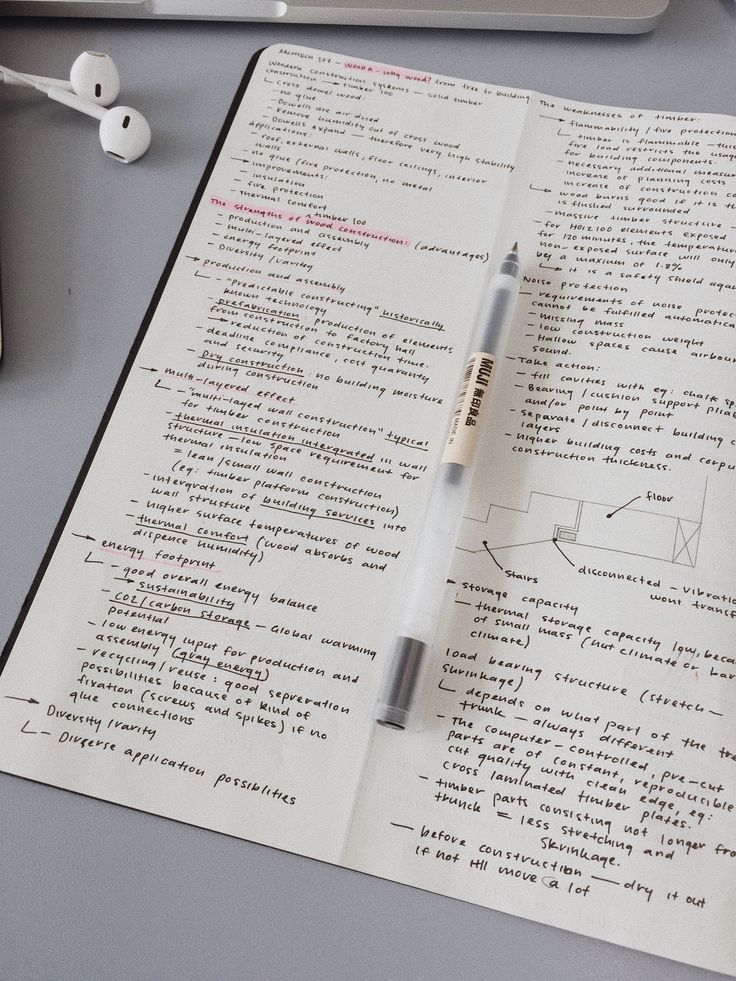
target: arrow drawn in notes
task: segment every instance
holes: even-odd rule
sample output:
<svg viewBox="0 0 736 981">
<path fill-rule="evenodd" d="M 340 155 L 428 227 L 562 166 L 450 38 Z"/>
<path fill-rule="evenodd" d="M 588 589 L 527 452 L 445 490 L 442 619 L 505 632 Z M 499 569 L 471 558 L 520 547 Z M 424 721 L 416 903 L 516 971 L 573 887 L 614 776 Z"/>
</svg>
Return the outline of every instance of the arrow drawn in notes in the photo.
<svg viewBox="0 0 736 981">
<path fill-rule="evenodd" d="M 72 532 L 72 536 L 86 540 L 95 542 L 97 539 L 87 534 L 76 533 Z"/>
<path fill-rule="evenodd" d="M 606 518 L 609 519 L 622 510 L 627 507 L 635 501 L 640 499 L 640 494 L 634 498 L 612 511 L 606 515 Z"/>
<path fill-rule="evenodd" d="M 152 368 L 154 367 L 149 367 L 139 366 L 140 370 L 147 371 L 153 373 L 158 373 L 158 369 Z"/>
<path fill-rule="evenodd" d="M 564 558 L 565 558 L 568 563 L 574 567 L 574 563 L 565 553 L 560 547 L 557 540 L 554 536 L 551 540 L 553 544 Z"/>
<path fill-rule="evenodd" d="M 487 542 L 485 540 L 481 543 L 490 556 L 495 564 L 501 571 L 505 571 L 498 561 L 494 555 Z"/>
<path fill-rule="evenodd" d="M 10 696 L 6 695 L 5 698 L 7 699 L 16 700 L 24 702 L 31 704 L 40 704 L 39 701 L 33 698 L 25 698 L 18 696 Z"/>
</svg>

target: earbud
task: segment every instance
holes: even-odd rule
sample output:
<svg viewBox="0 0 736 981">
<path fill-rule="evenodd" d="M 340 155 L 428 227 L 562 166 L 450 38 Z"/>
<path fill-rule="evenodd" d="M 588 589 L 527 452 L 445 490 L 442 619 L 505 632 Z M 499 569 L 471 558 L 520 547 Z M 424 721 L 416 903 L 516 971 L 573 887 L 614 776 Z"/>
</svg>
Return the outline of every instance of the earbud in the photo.
<svg viewBox="0 0 736 981">
<path fill-rule="evenodd" d="M 0 73 L 5 81 L 27 85 L 43 92 L 50 98 L 100 120 L 100 142 L 105 153 L 117 160 L 127 163 L 133 162 L 143 155 L 150 146 L 151 134 L 149 125 L 141 113 L 127 106 L 104 107 L 52 80 L 31 76 L 0 66 Z M 89 70 L 97 65 L 93 60 L 85 59 L 80 72 L 86 84 L 100 76 Z M 86 52 L 92 59 L 99 57 L 93 53 Z M 93 87 L 103 83 L 92 81 Z M 108 62 L 116 72 L 114 64 Z"/>
<path fill-rule="evenodd" d="M 66 89 L 98 105 L 110 106 L 120 94 L 120 80 L 118 71 L 111 57 L 105 53 L 86 51 L 80 54 L 73 63 L 68 81 L 23 73 L 25 78 L 31 83 L 40 82 Z M 11 84 L 25 85 L 29 82 L 15 78 L 4 70 L 0 68 L 0 74 L 5 76 L 3 80 Z"/>
<path fill-rule="evenodd" d="M 151 143 L 151 131 L 148 123 L 143 115 L 135 109 L 124 106 L 116 106 L 108 108 L 89 102 L 73 93 L 53 85 L 47 86 L 43 83 L 36 83 L 36 87 L 45 92 L 52 99 L 100 120 L 99 134 L 102 148 L 107 155 L 126 163 L 133 162 L 145 154 Z"/>
</svg>

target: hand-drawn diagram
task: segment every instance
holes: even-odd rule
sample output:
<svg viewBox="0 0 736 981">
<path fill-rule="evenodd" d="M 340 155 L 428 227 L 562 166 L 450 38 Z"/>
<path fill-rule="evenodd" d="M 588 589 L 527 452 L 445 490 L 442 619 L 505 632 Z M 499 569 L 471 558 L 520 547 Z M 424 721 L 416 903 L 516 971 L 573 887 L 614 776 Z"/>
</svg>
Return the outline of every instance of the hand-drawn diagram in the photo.
<svg viewBox="0 0 736 981">
<path fill-rule="evenodd" d="M 491 503 L 484 518 L 470 518 L 471 526 L 485 524 L 483 548 L 497 561 L 505 551 L 550 542 L 570 561 L 564 549 L 565 544 L 609 551 L 667 562 L 694 568 L 696 564 L 707 491 L 707 482 L 703 490 L 700 512 L 686 517 L 656 510 L 667 505 L 645 497 L 636 497 L 624 504 L 609 503 L 531 491 L 525 508 L 513 508 Z M 463 548 L 462 551 L 481 551 L 477 548 Z"/>
</svg>

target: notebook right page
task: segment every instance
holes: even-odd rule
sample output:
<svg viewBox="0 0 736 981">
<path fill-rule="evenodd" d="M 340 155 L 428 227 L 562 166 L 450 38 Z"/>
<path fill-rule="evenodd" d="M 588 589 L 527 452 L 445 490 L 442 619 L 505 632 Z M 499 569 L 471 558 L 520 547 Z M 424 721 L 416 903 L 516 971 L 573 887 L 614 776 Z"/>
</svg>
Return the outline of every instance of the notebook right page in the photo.
<svg viewBox="0 0 736 981">
<path fill-rule="evenodd" d="M 733 909 L 736 892 L 736 659 L 733 642 L 736 613 L 736 406 L 734 384 L 736 309 L 736 125 L 731 118 L 597 107 L 539 96 L 531 117 L 504 226 L 519 243 L 524 276 L 510 343 L 492 406 L 492 424 L 456 555 L 442 624 L 413 728 L 402 733 L 378 728 L 345 863 L 369 872 L 710 969 L 736 973 Z"/>
</svg>

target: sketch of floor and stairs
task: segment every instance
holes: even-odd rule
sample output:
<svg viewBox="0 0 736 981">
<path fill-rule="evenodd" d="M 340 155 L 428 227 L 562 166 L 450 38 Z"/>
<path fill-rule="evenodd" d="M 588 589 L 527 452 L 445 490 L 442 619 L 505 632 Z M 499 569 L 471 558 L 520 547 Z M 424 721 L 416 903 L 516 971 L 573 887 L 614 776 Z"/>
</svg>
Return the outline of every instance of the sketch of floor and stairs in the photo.
<svg viewBox="0 0 736 981">
<path fill-rule="evenodd" d="M 470 520 L 487 526 L 483 532 L 484 548 L 492 554 L 500 551 L 548 542 L 579 546 L 652 559 L 695 568 L 705 507 L 706 487 L 697 512 L 683 515 L 667 511 L 667 504 L 637 496 L 623 505 L 532 491 L 524 508 L 513 508 L 495 504 L 489 506 L 485 518 Z"/>
</svg>

